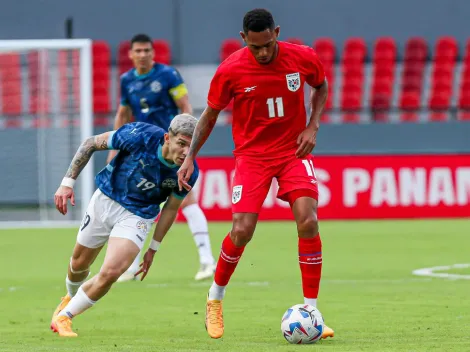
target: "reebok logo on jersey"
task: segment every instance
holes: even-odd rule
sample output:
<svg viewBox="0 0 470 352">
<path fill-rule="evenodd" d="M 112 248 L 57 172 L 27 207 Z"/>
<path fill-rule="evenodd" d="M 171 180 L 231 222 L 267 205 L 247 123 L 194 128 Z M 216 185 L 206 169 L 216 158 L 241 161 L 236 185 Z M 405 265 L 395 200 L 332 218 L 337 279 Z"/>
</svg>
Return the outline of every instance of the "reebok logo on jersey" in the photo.
<svg viewBox="0 0 470 352">
<path fill-rule="evenodd" d="M 244 88 L 245 92 L 245 93 L 250 92 L 256 89 L 257 86 L 251 86 L 253 87 L 248 87 Z"/>
<path fill-rule="evenodd" d="M 137 129 L 135 128 L 129 133 L 132 134 L 136 134 Z"/>
</svg>

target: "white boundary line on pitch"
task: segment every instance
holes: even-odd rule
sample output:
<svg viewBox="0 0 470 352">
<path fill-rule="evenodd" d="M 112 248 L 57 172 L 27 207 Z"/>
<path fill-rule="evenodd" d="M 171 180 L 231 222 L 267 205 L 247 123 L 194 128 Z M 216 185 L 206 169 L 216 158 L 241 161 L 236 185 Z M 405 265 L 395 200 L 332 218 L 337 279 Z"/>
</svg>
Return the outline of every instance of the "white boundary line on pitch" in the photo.
<svg viewBox="0 0 470 352">
<path fill-rule="evenodd" d="M 449 273 L 435 272 L 438 271 L 443 271 L 453 269 L 461 269 L 470 268 L 470 263 L 465 263 L 463 264 L 456 264 L 443 266 L 439 266 L 427 268 L 417 269 L 412 271 L 412 274 L 418 276 L 423 276 L 441 278 L 452 280 L 470 280 L 470 275 L 454 274 Z"/>
<path fill-rule="evenodd" d="M 429 278 L 411 278 L 409 279 L 391 279 L 363 280 L 355 280 L 325 279 L 321 281 L 325 283 L 338 284 L 400 284 L 414 282 L 428 282 L 433 280 Z M 147 284 L 146 287 L 149 288 L 156 288 L 179 287 L 184 286 L 196 288 L 199 287 L 210 287 L 211 283 L 209 280 L 204 282 L 191 283 L 185 284 L 167 283 L 163 283 Z M 255 281 L 253 282 L 231 282 L 230 287 L 234 286 L 243 287 L 267 287 L 271 285 L 271 283 L 266 281 Z M 282 284 L 282 282 L 277 282 L 273 285 Z M 301 284 L 300 282 L 295 284 Z"/>
<path fill-rule="evenodd" d="M 0 230 L 28 229 L 33 229 L 54 228 L 76 228 L 80 226 L 81 222 L 79 221 L 0 221 Z"/>
</svg>

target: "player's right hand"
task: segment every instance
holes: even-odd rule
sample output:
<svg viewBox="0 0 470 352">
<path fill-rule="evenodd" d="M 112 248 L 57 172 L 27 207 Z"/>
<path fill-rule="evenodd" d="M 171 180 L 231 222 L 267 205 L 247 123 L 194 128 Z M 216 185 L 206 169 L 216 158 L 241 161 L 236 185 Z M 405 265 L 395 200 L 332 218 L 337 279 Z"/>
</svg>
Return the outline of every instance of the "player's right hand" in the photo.
<svg viewBox="0 0 470 352">
<path fill-rule="evenodd" d="M 178 177 L 178 183 L 179 189 L 181 192 L 183 188 L 187 190 L 188 191 L 190 191 L 192 187 L 190 186 L 188 182 L 190 178 L 194 171 L 194 163 L 192 159 L 187 157 L 186 157 L 183 163 L 179 169 L 177 173 Z"/>
<path fill-rule="evenodd" d="M 144 256 L 144 260 L 140 265 L 140 270 L 136 272 L 134 276 L 136 277 L 141 274 L 142 274 L 141 279 L 139 280 L 143 281 L 147 274 L 153 262 L 154 256 L 156 252 L 156 251 L 153 250 L 149 248 L 145 254 Z"/>
<path fill-rule="evenodd" d="M 74 189 L 66 186 L 60 186 L 56 192 L 54 198 L 56 208 L 61 214 L 65 215 L 67 212 L 67 202 L 69 198 L 72 205 L 73 206 L 75 206 Z"/>
</svg>

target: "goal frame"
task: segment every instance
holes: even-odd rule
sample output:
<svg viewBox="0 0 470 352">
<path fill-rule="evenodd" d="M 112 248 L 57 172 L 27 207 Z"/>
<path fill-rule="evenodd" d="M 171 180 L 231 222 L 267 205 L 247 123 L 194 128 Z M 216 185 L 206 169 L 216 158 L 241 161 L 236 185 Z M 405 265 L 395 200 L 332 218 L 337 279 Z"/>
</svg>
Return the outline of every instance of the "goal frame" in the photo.
<svg viewBox="0 0 470 352">
<path fill-rule="evenodd" d="M 0 53 L 9 51 L 32 50 L 79 50 L 79 76 L 80 98 L 79 109 L 80 107 L 80 138 L 82 141 L 93 135 L 92 88 L 92 78 L 93 74 L 92 57 L 92 39 L 43 39 L 39 40 L 29 39 L 24 40 L 0 40 Z M 81 187 L 81 211 L 84 215 L 88 204 L 94 192 L 94 181 L 93 156 L 81 173 L 80 176 L 82 182 Z M 51 222 L 57 225 L 62 222 L 65 226 L 77 223 L 77 221 L 34 221 L 29 223 L 34 227 L 51 226 Z M 7 223 L 2 225 L 0 221 L 0 227 L 9 227 Z M 10 227 L 19 227 L 17 222 Z"/>
</svg>

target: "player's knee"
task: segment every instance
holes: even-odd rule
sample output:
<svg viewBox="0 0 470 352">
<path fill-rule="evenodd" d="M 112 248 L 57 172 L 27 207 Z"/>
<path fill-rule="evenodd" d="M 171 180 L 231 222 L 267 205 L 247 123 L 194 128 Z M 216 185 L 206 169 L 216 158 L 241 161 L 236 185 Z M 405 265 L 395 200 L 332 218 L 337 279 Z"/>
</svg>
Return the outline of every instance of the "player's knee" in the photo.
<svg viewBox="0 0 470 352">
<path fill-rule="evenodd" d="M 120 269 L 116 268 L 109 267 L 107 268 L 102 268 L 99 274 L 100 276 L 100 281 L 103 283 L 101 284 L 110 285 L 117 281 L 120 276 L 122 275 L 122 271 Z"/>
<path fill-rule="evenodd" d="M 297 226 L 299 237 L 309 238 L 313 237 L 317 235 L 319 231 L 319 227 L 317 215 L 314 213 L 304 217 L 297 222 Z"/>
<path fill-rule="evenodd" d="M 254 228 L 248 224 L 239 223 L 233 225 L 232 230 L 230 235 L 233 242 L 237 247 L 244 246 L 250 241 L 253 236 L 254 230 Z"/>
<path fill-rule="evenodd" d="M 90 262 L 83 256 L 72 256 L 69 266 L 70 266 L 70 270 L 72 274 L 81 274 L 89 271 Z"/>
</svg>

